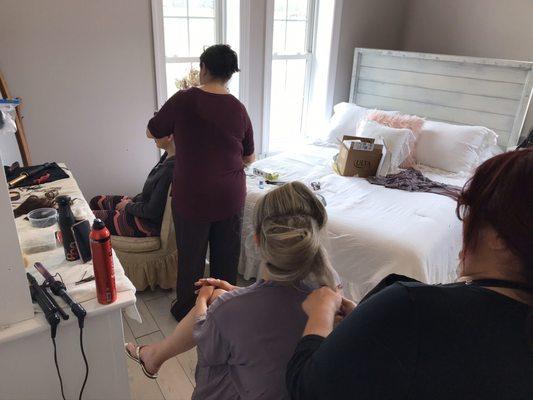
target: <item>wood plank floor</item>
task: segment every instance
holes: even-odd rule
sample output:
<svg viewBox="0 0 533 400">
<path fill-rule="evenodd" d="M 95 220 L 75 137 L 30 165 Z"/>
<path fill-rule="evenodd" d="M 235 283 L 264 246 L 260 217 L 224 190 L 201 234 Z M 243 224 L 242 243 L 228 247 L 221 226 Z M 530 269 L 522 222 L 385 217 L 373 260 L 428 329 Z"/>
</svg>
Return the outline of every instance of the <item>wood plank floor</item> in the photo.
<svg viewBox="0 0 533 400">
<path fill-rule="evenodd" d="M 196 347 L 187 352 L 178 356 L 164 364 L 159 373 L 158 380 L 151 380 L 145 377 L 139 366 L 127 357 L 127 363 L 131 395 L 133 400 L 189 400 L 195 386 L 194 374 L 197 360 Z M 125 342 L 134 342 L 140 345 L 145 345 L 158 341 L 171 334 L 177 323 L 171 315 L 170 310 L 171 301 L 175 296 L 171 290 L 162 290 L 158 288 L 154 291 L 137 292 L 137 307 L 144 323 L 141 324 L 125 316 L 123 318 Z M 248 286 L 251 282 L 239 277 L 239 286 Z"/>
</svg>

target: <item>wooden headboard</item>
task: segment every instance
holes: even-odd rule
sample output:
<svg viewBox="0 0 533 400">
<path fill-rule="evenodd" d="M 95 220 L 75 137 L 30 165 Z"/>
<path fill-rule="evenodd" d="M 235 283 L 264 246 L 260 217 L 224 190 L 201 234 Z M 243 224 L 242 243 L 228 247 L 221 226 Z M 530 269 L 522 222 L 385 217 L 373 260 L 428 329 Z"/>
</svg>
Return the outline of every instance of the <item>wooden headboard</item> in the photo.
<svg viewBox="0 0 533 400">
<path fill-rule="evenodd" d="M 458 124 L 487 126 L 498 134 L 498 144 L 504 148 L 515 146 L 521 137 L 525 119 L 532 96 L 533 80 L 533 63 L 504 60 L 372 49 L 356 48 L 355 51 L 350 94 L 350 101 L 364 107 L 399 111 L 405 113 L 418 115 L 430 119 Z"/>
</svg>

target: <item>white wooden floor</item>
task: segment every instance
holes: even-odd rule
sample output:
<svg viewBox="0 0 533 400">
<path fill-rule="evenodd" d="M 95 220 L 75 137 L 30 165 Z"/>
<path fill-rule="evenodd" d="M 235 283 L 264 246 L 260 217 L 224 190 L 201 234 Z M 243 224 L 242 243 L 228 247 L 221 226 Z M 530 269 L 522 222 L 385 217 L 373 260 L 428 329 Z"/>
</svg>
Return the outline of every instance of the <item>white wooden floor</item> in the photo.
<svg viewBox="0 0 533 400">
<path fill-rule="evenodd" d="M 187 400 L 191 398 L 195 383 L 194 378 L 197 357 L 195 348 L 178 356 L 164 364 L 159 372 L 158 380 L 151 380 L 145 377 L 140 368 L 135 362 L 127 358 L 127 363 L 131 395 L 133 400 Z M 123 316 L 125 342 L 135 342 L 140 345 L 146 345 L 160 340 L 164 337 L 171 334 L 177 323 L 170 313 L 171 302 L 175 297 L 174 292 L 158 289 L 154 291 L 137 292 L 137 307 L 143 319 L 142 324 Z M 239 277 L 239 285 L 244 286 L 251 283 Z"/>
</svg>

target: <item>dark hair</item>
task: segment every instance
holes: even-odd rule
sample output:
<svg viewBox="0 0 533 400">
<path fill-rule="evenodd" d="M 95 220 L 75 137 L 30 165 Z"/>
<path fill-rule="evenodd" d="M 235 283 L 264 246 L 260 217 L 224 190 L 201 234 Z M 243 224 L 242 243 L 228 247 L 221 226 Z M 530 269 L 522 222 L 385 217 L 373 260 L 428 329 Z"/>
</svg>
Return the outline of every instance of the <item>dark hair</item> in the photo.
<svg viewBox="0 0 533 400">
<path fill-rule="evenodd" d="M 218 44 L 209 47 L 200 55 L 200 62 L 209 72 L 212 77 L 226 81 L 228 81 L 234 73 L 239 71 L 237 53 L 228 45 L 222 44 Z"/>
<path fill-rule="evenodd" d="M 477 168 L 473 177 L 468 181 L 459 197 L 456 212 L 458 216 L 463 222 L 463 255 L 475 249 L 478 243 L 480 230 L 485 226 L 491 226 L 505 242 L 507 247 L 518 259 L 522 267 L 522 276 L 529 287 L 533 287 L 533 148 L 501 154 L 486 161 Z M 528 318 L 529 342 L 533 345 L 533 311 Z"/>
</svg>

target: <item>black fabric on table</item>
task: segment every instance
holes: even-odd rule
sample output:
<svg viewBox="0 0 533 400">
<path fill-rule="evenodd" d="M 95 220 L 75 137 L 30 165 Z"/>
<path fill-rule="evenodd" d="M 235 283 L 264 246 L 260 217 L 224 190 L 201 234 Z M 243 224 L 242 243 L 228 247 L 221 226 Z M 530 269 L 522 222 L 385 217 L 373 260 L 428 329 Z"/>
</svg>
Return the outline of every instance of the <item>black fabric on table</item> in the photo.
<svg viewBox="0 0 533 400">
<path fill-rule="evenodd" d="M 69 177 L 67 173 L 56 163 L 52 161 L 48 167 L 40 171 L 35 175 L 31 176 L 15 185 L 13 188 L 17 188 L 21 187 L 38 185 L 34 181 L 38 179 L 47 173 L 51 175 L 45 183 L 48 183 L 63 179 L 65 179 Z M 21 167 L 16 169 L 12 171 L 9 167 L 5 166 L 4 165 L 4 169 L 6 176 L 8 182 L 18 177 L 21 173 L 25 172 L 30 173 L 34 170 L 42 166 L 43 164 L 38 165 L 27 167 Z"/>
<path fill-rule="evenodd" d="M 411 282 L 397 282 L 368 297 L 326 338 L 310 334 L 301 339 L 287 368 L 287 386 L 292 399 L 517 399 L 533 399 L 533 350 L 528 347 L 525 322 L 529 311 L 528 306 L 485 288 L 461 283 L 435 286 Z"/>
</svg>

